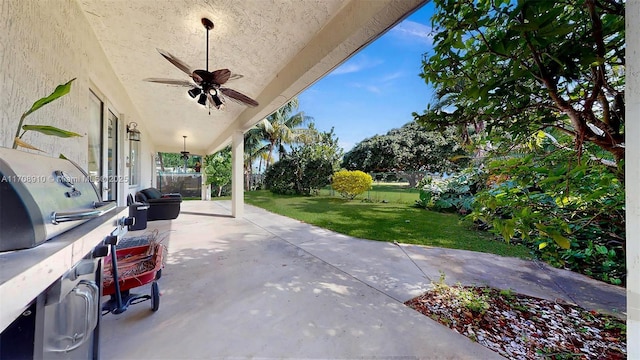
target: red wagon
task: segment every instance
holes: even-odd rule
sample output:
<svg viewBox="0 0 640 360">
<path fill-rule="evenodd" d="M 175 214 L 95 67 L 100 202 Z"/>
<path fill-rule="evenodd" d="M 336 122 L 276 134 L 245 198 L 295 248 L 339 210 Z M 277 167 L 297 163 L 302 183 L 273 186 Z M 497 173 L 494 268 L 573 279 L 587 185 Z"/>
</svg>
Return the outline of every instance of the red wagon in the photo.
<svg viewBox="0 0 640 360">
<path fill-rule="evenodd" d="M 157 281 L 161 276 L 164 257 L 164 246 L 158 243 L 152 242 L 147 245 L 116 249 L 115 244 L 111 244 L 111 257 L 106 259 L 104 263 L 103 295 L 110 295 L 110 299 L 102 305 L 102 315 L 110 313 L 118 314 L 126 311 L 129 305 L 136 304 L 150 299 L 152 311 L 157 311 L 159 307 L 159 287 Z M 151 283 L 151 295 L 130 293 L 130 289 Z"/>
</svg>

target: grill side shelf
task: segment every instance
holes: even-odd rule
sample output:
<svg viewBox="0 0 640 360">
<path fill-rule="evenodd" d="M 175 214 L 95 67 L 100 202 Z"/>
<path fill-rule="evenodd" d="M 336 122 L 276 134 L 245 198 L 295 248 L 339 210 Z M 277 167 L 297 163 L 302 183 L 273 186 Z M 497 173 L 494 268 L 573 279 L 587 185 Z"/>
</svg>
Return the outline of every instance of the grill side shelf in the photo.
<svg viewBox="0 0 640 360">
<path fill-rule="evenodd" d="M 32 301 L 65 273 L 74 264 L 93 251 L 95 247 L 102 244 L 106 236 L 111 234 L 116 230 L 122 227 L 121 218 L 127 214 L 128 207 L 115 207 L 115 209 L 102 216 L 87 221 L 35 247 L 16 251 L 0 252 L 0 300 L 2 311 L 0 311 L 0 333 L 25 311 Z"/>
</svg>

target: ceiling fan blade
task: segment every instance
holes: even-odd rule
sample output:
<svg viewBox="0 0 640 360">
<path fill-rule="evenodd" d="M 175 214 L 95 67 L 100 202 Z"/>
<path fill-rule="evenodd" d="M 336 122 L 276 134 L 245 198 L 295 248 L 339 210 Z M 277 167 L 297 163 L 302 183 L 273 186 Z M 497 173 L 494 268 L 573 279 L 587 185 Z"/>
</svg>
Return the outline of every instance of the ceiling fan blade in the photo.
<svg viewBox="0 0 640 360">
<path fill-rule="evenodd" d="M 192 67 L 191 67 L 184 62 L 168 52 L 165 51 L 161 49 L 157 49 L 158 51 L 163 57 L 185 73 L 190 76 L 192 76 L 192 71 L 193 73 Z"/>
<path fill-rule="evenodd" d="M 220 69 L 212 72 L 212 79 L 215 84 L 221 85 L 225 83 L 230 79 L 231 75 L 231 71 L 228 69 Z"/>
<path fill-rule="evenodd" d="M 258 102 L 243 94 L 235 90 L 228 88 L 220 88 L 219 90 L 226 96 L 235 101 L 239 103 L 253 107 L 259 106 Z"/>
<path fill-rule="evenodd" d="M 189 87 L 193 87 L 194 85 L 191 81 L 183 80 L 172 79 L 162 78 L 145 78 L 144 81 L 151 82 L 160 83 L 164 84 L 182 86 Z"/>
<path fill-rule="evenodd" d="M 192 73 L 192 78 L 195 83 L 199 85 L 203 82 L 203 78 L 198 74 L 198 70 L 197 70 Z"/>
</svg>

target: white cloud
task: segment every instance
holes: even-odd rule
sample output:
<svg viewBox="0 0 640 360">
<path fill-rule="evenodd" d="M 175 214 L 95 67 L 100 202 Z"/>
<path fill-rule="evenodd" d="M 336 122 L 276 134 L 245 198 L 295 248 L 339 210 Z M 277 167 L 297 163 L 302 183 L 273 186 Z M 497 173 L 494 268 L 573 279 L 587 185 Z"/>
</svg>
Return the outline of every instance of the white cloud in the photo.
<svg viewBox="0 0 640 360">
<path fill-rule="evenodd" d="M 365 86 L 364 88 L 369 91 L 377 94 L 381 94 L 382 92 L 382 90 L 378 87 L 374 85 L 367 85 L 369 86 Z"/>
<path fill-rule="evenodd" d="M 430 26 L 420 23 L 408 20 L 405 20 L 391 30 L 398 35 L 405 36 L 417 39 L 422 42 L 431 43 L 432 41 L 432 37 L 431 33 L 432 29 Z"/>
<path fill-rule="evenodd" d="M 383 61 L 379 59 L 371 59 L 365 56 L 357 56 L 344 63 L 332 72 L 330 75 L 338 75 L 358 72 L 365 69 L 372 68 L 379 65 L 383 63 Z"/>
<path fill-rule="evenodd" d="M 381 81 L 384 82 L 390 82 L 403 76 L 405 74 L 401 71 L 399 71 L 392 73 L 388 74 L 381 78 Z"/>
<path fill-rule="evenodd" d="M 382 94 L 385 88 L 387 88 L 396 84 L 395 80 L 400 78 L 405 75 L 403 71 L 397 71 L 395 72 L 386 74 L 386 75 L 374 78 L 369 78 L 370 81 L 362 82 L 352 82 L 347 85 L 356 88 L 363 89 L 369 92 L 376 94 Z"/>
<path fill-rule="evenodd" d="M 337 75 L 351 73 L 357 72 L 363 69 L 363 68 L 362 64 L 350 63 L 352 64 L 346 63 L 339 67 L 330 74 L 335 75 Z"/>
</svg>

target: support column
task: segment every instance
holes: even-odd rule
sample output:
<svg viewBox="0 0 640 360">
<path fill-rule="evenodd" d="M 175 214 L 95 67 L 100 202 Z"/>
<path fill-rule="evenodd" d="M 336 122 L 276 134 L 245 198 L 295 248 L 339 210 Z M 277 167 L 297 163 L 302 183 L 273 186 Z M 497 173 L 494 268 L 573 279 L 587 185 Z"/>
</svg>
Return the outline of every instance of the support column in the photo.
<svg viewBox="0 0 640 360">
<path fill-rule="evenodd" d="M 201 179 L 201 199 L 206 201 L 210 201 L 211 199 L 211 186 L 206 184 L 207 176 L 206 177 L 206 172 L 204 170 L 204 163 L 201 172 L 201 176 L 200 181 Z"/>
<path fill-rule="evenodd" d="M 244 210 L 244 166 L 243 168 L 244 160 L 244 134 L 240 131 L 235 131 L 232 135 L 232 212 L 232 216 L 235 218 L 239 218 L 243 216 Z"/>
<path fill-rule="evenodd" d="M 640 2 L 630 0 L 626 5 L 626 34 L 627 38 L 626 61 L 626 86 L 625 95 L 626 101 L 625 128 L 626 152 L 625 157 L 626 217 L 626 238 L 627 286 L 627 358 L 632 359 L 640 358 L 640 342 L 632 339 L 640 339 L 640 187 L 637 182 L 640 177 L 640 143 L 638 139 L 640 135 L 640 124 L 637 119 L 640 119 L 640 71 L 640 58 L 636 55 L 640 54 L 640 23 L 631 19 L 637 19 L 640 15 Z"/>
</svg>

